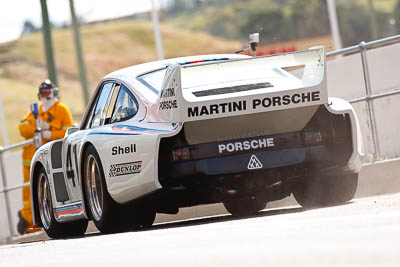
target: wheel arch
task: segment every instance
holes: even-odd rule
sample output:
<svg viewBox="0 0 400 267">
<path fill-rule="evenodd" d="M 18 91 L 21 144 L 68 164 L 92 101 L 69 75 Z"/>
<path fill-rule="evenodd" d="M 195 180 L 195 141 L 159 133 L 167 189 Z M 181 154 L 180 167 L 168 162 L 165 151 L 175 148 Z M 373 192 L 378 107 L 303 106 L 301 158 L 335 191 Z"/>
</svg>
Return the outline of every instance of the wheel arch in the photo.
<svg viewBox="0 0 400 267">
<path fill-rule="evenodd" d="M 83 206 L 85 210 L 85 213 L 88 219 L 91 220 L 92 220 L 92 216 L 88 202 L 86 198 L 86 188 L 84 180 L 84 175 L 85 169 L 84 171 L 85 154 L 88 148 L 91 146 L 95 147 L 90 141 L 86 142 L 82 145 L 80 156 L 80 167 L 81 165 L 80 172 L 80 176 L 81 190 Z"/>
<path fill-rule="evenodd" d="M 42 168 L 45 170 L 45 168 L 41 161 L 36 161 L 32 167 L 32 174 L 33 174 L 31 178 L 31 193 L 33 222 L 36 227 L 42 227 L 42 223 L 40 219 L 39 207 L 38 206 L 38 197 L 36 193 L 37 191 L 38 181 L 38 177 L 39 173 Z M 47 174 L 46 172 L 47 180 L 48 178 Z"/>
</svg>

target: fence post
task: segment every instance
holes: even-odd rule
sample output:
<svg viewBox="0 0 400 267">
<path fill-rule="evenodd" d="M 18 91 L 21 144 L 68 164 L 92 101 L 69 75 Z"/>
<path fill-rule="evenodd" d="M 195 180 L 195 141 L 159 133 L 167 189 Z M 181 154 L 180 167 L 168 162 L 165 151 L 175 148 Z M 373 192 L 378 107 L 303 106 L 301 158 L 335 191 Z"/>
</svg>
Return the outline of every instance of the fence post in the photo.
<svg viewBox="0 0 400 267">
<path fill-rule="evenodd" d="M 10 234 L 11 236 L 15 236 L 16 234 L 14 231 L 14 225 L 13 218 L 11 212 L 10 200 L 9 198 L 8 191 L 5 191 L 4 193 L 6 205 L 7 215 L 9 227 Z M 3 159 L 3 147 L 0 147 L 0 164 L 1 174 L 2 178 L 3 188 L 8 188 L 6 176 Z"/>
<path fill-rule="evenodd" d="M 368 115 L 369 123 L 370 123 L 373 142 L 374 148 L 374 161 L 379 160 L 380 158 L 380 149 L 378 136 L 376 124 L 376 120 L 374 108 L 373 101 L 371 97 L 372 93 L 370 75 L 367 58 L 367 49 L 366 44 L 363 40 L 359 45 L 360 49 L 360 53 L 362 62 L 364 81 L 365 81 L 366 97 L 366 104 Z"/>
</svg>

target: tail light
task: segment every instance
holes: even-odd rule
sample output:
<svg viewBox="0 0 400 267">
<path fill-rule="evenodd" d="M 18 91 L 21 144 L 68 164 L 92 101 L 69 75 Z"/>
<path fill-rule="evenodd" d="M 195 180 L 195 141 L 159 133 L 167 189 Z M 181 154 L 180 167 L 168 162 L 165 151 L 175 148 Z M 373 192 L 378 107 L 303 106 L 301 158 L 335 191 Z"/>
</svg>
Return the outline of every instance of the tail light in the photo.
<svg viewBox="0 0 400 267">
<path fill-rule="evenodd" d="M 303 132 L 304 141 L 306 145 L 316 145 L 321 144 L 323 140 L 322 141 L 322 136 L 320 131 L 307 131 Z"/>
<path fill-rule="evenodd" d="M 189 148 L 187 146 L 186 148 L 182 148 L 173 150 L 171 156 L 171 161 L 173 162 L 189 160 L 191 159 L 190 152 Z"/>
</svg>

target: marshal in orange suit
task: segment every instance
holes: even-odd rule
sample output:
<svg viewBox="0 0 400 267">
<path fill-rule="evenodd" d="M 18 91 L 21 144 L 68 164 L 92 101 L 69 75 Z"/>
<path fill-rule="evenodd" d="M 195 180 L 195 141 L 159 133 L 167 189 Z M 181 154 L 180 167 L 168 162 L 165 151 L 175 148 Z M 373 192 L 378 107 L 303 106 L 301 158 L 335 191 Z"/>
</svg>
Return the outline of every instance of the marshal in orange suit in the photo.
<svg viewBox="0 0 400 267">
<path fill-rule="evenodd" d="M 42 145 L 52 140 L 63 138 L 66 130 L 73 125 L 71 114 L 68 108 L 58 100 L 58 89 L 48 80 L 47 80 L 40 84 L 39 89 L 38 97 L 41 102 L 37 118 L 34 116 L 33 112 L 29 112 L 19 124 L 19 130 L 21 135 L 26 139 L 32 139 L 35 135 L 36 128 L 41 129 Z M 32 217 L 30 187 L 25 187 L 23 190 L 23 205 L 22 210 L 18 212 L 19 220 L 17 227 L 18 231 L 21 235 L 25 233 L 36 231 L 36 230 L 32 228 Z M 22 155 L 23 161 L 23 169 L 24 183 L 28 183 L 30 180 L 30 168 L 31 160 L 35 152 L 35 144 L 29 144 L 31 145 L 24 146 Z"/>
</svg>

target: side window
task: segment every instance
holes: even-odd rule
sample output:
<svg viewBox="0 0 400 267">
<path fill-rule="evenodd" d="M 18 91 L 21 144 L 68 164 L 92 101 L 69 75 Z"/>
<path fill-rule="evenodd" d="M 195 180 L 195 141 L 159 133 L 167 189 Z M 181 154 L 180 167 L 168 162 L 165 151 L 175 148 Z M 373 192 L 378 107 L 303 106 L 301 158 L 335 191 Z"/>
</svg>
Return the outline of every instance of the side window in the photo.
<svg viewBox="0 0 400 267">
<path fill-rule="evenodd" d="M 111 118 L 111 123 L 124 121 L 129 119 L 135 116 L 138 110 L 138 103 L 136 99 L 132 93 L 123 85 L 122 85 L 119 91 L 115 105 L 113 114 Z"/>
<path fill-rule="evenodd" d="M 106 114 L 106 109 L 108 102 L 111 90 L 112 90 L 114 84 L 112 83 L 105 83 L 102 88 L 96 104 L 93 111 L 90 113 L 93 113 L 91 121 L 90 128 L 97 127 L 103 125 L 104 123 L 105 118 Z"/>
<path fill-rule="evenodd" d="M 109 103 L 106 113 L 105 122 L 104 124 L 109 124 L 111 121 L 112 114 L 114 110 L 118 94 L 120 90 L 121 86 L 118 84 L 116 84 L 111 95 Z"/>
</svg>

